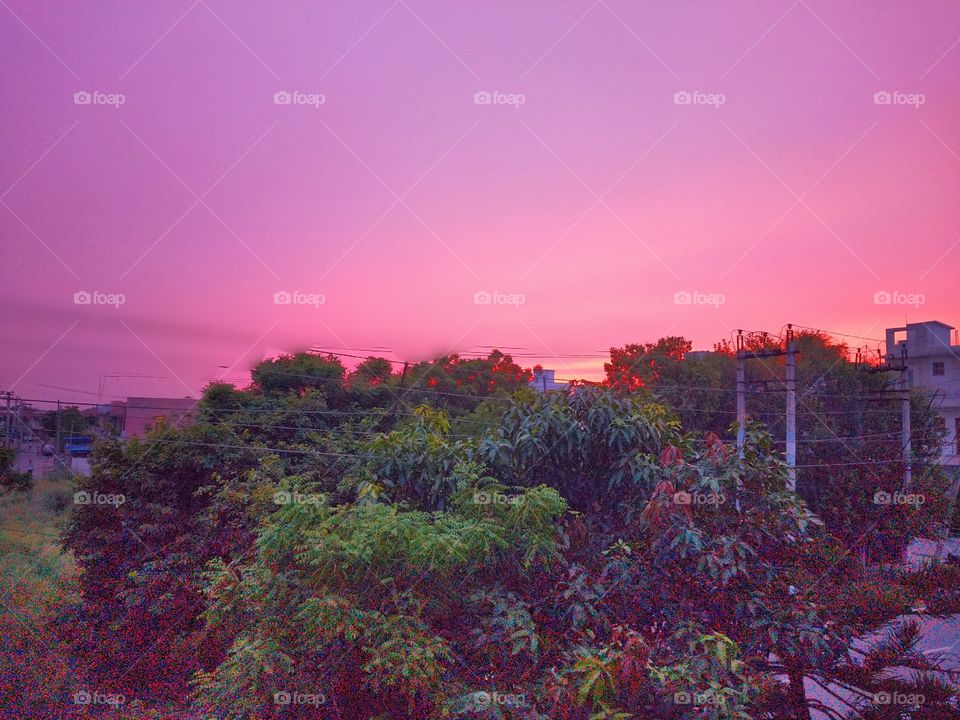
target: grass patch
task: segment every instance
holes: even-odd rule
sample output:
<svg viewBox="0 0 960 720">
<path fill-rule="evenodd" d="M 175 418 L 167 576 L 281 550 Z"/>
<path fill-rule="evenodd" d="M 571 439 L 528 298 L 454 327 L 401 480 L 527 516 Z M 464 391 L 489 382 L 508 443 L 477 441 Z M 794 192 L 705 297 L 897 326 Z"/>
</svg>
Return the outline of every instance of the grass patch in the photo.
<svg viewBox="0 0 960 720">
<path fill-rule="evenodd" d="M 63 550 L 60 537 L 71 508 L 74 483 L 72 475 L 62 470 L 36 479 L 32 487 L 23 491 L 9 490 L 0 494 L 0 676 L 8 678 L 13 691 L 5 700 L 14 710 L 46 712 L 45 697 L 62 697 L 72 676 L 57 635 L 57 617 L 67 607 L 79 602 L 75 580 L 77 569 L 71 554 Z"/>
</svg>

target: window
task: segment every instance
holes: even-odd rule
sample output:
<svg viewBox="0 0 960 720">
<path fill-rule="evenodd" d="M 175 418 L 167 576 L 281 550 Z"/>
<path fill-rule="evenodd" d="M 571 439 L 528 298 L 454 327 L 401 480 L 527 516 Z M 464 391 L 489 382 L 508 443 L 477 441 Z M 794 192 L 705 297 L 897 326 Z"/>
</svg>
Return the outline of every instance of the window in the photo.
<svg viewBox="0 0 960 720">
<path fill-rule="evenodd" d="M 932 362 L 932 372 L 933 376 L 945 376 L 945 362 Z"/>
</svg>

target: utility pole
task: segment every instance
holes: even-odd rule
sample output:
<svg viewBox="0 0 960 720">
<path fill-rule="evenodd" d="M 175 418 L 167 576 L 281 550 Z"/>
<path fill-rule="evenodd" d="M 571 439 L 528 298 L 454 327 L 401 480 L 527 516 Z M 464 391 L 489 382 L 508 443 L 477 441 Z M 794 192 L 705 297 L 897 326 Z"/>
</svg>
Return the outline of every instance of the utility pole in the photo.
<svg viewBox="0 0 960 720">
<path fill-rule="evenodd" d="M 738 330 L 737 345 L 737 410 L 738 432 L 737 436 L 738 456 L 742 461 L 744 455 L 746 414 L 745 409 L 746 378 L 745 359 L 761 359 L 787 356 L 787 436 L 786 457 L 788 468 L 787 488 L 791 491 L 796 490 L 796 395 L 795 356 L 797 352 L 793 346 L 792 325 L 788 325 L 787 342 L 787 349 L 745 351 L 742 330 Z"/>
<path fill-rule="evenodd" d="M 786 460 L 788 471 L 787 489 L 792 492 L 796 492 L 796 370 L 796 356 L 795 352 L 792 325 L 788 324 L 786 337 Z"/>
<path fill-rule="evenodd" d="M 10 409 L 12 392 L 7 390 L 5 394 L 6 398 L 6 406 L 5 429 L 4 443 L 6 447 L 10 447 L 11 420 Z"/>
<path fill-rule="evenodd" d="M 23 398 L 18 396 L 15 400 L 14 410 L 15 416 L 15 423 L 14 425 L 17 429 L 17 446 L 18 452 L 22 447 L 24 436 L 23 429 L 28 429 L 26 425 L 23 421 Z"/>
<path fill-rule="evenodd" d="M 903 483 L 904 492 L 909 492 L 912 481 L 912 458 L 911 435 L 911 408 L 909 380 L 907 362 L 906 347 L 902 346 L 902 351 L 900 375 L 901 407 L 902 447 L 904 468 Z"/>
<path fill-rule="evenodd" d="M 738 330 L 737 342 L 736 367 L 736 408 L 738 429 L 737 432 L 737 439 L 738 459 L 743 460 L 744 456 L 746 414 L 745 407 L 745 355 L 743 345 L 743 341 L 742 330 Z"/>
<path fill-rule="evenodd" d="M 908 358 L 907 348 L 904 343 L 901 347 L 901 357 L 899 365 L 893 364 L 894 354 L 891 347 L 887 347 L 886 362 L 876 367 L 866 370 L 873 373 L 894 372 L 900 372 L 897 385 L 901 401 L 901 447 L 903 467 L 902 492 L 908 492 L 912 482 L 912 453 L 910 396 Z"/>
<path fill-rule="evenodd" d="M 855 410 L 856 432 L 856 436 L 861 436 L 865 433 L 864 426 L 864 409 L 862 403 L 857 403 Z M 856 369 L 859 370 L 865 365 L 863 355 L 862 349 L 858 348 L 856 351 L 855 362 Z"/>
<path fill-rule="evenodd" d="M 56 429 L 56 434 L 55 453 L 59 454 L 60 450 L 61 428 L 61 402 L 59 399 L 57 402 Z"/>
</svg>

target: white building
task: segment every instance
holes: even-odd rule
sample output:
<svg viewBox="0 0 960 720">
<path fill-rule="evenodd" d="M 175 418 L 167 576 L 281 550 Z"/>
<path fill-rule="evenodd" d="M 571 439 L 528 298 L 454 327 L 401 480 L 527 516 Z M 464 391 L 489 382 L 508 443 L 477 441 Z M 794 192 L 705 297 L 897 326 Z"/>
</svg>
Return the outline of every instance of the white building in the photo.
<svg viewBox="0 0 960 720">
<path fill-rule="evenodd" d="M 555 379 L 555 370 L 551 369 L 533 368 L 533 378 L 528 385 L 537 391 L 544 392 L 554 390 L 567 390 L 569 383 L 565 382 L 557 382 Z"/>
<path fill-rule="evenodd" d="M 909 323 L 904 327 L 890 328 L 886 330 L 887 353 L 893 363 L 898 363 L 902 353 L 901 348 L 906 347 L 909 384 L 913 388 L 919 388 L 933 394 L 933 404 L 943 421 L 946 435 L 941 453 L 941 463 L 956 476 L 960 478 L 960 347 L 953 327 L 938 321 L 927 321 L 918 323 Z"/>
</svg>

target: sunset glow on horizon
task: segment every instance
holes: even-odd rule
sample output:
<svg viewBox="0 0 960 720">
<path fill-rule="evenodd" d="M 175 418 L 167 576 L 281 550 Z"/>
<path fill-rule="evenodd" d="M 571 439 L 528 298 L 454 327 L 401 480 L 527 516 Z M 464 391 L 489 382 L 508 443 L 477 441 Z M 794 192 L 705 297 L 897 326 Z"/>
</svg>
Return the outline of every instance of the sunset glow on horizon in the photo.
<svg viewBox="0 0 960 720">
<path fill-rule="evenodd" d="M 951 0 L 925 2 L 626 3 L 622 1 L 447 3 L 436 0 L 319 3 L 247 1 L 52 3 L 8 0 L 0 10 L 0 38 L 5 102 L 0 107 L 0 230 L 3 234 L 2 304 L 8 333 L 0 368 L 0 386 L 25 397 L 90 401 L 94 395 L 195 395 L 214 377 L 245 384 L 248 369 L 265 356 L 311 348 L 413 361 L 454 353 L 513 352 L 520 365 L 553 367 L 558 377 L 598 379 L 609 347 L 681 334 L 705 350 L 740 329 L 778 331 L 787 323 L 827 329 L 876 348 L 886 328 L 929 319 L 960 326 L 960 94 L 960 5 Z"/>
</svg>

